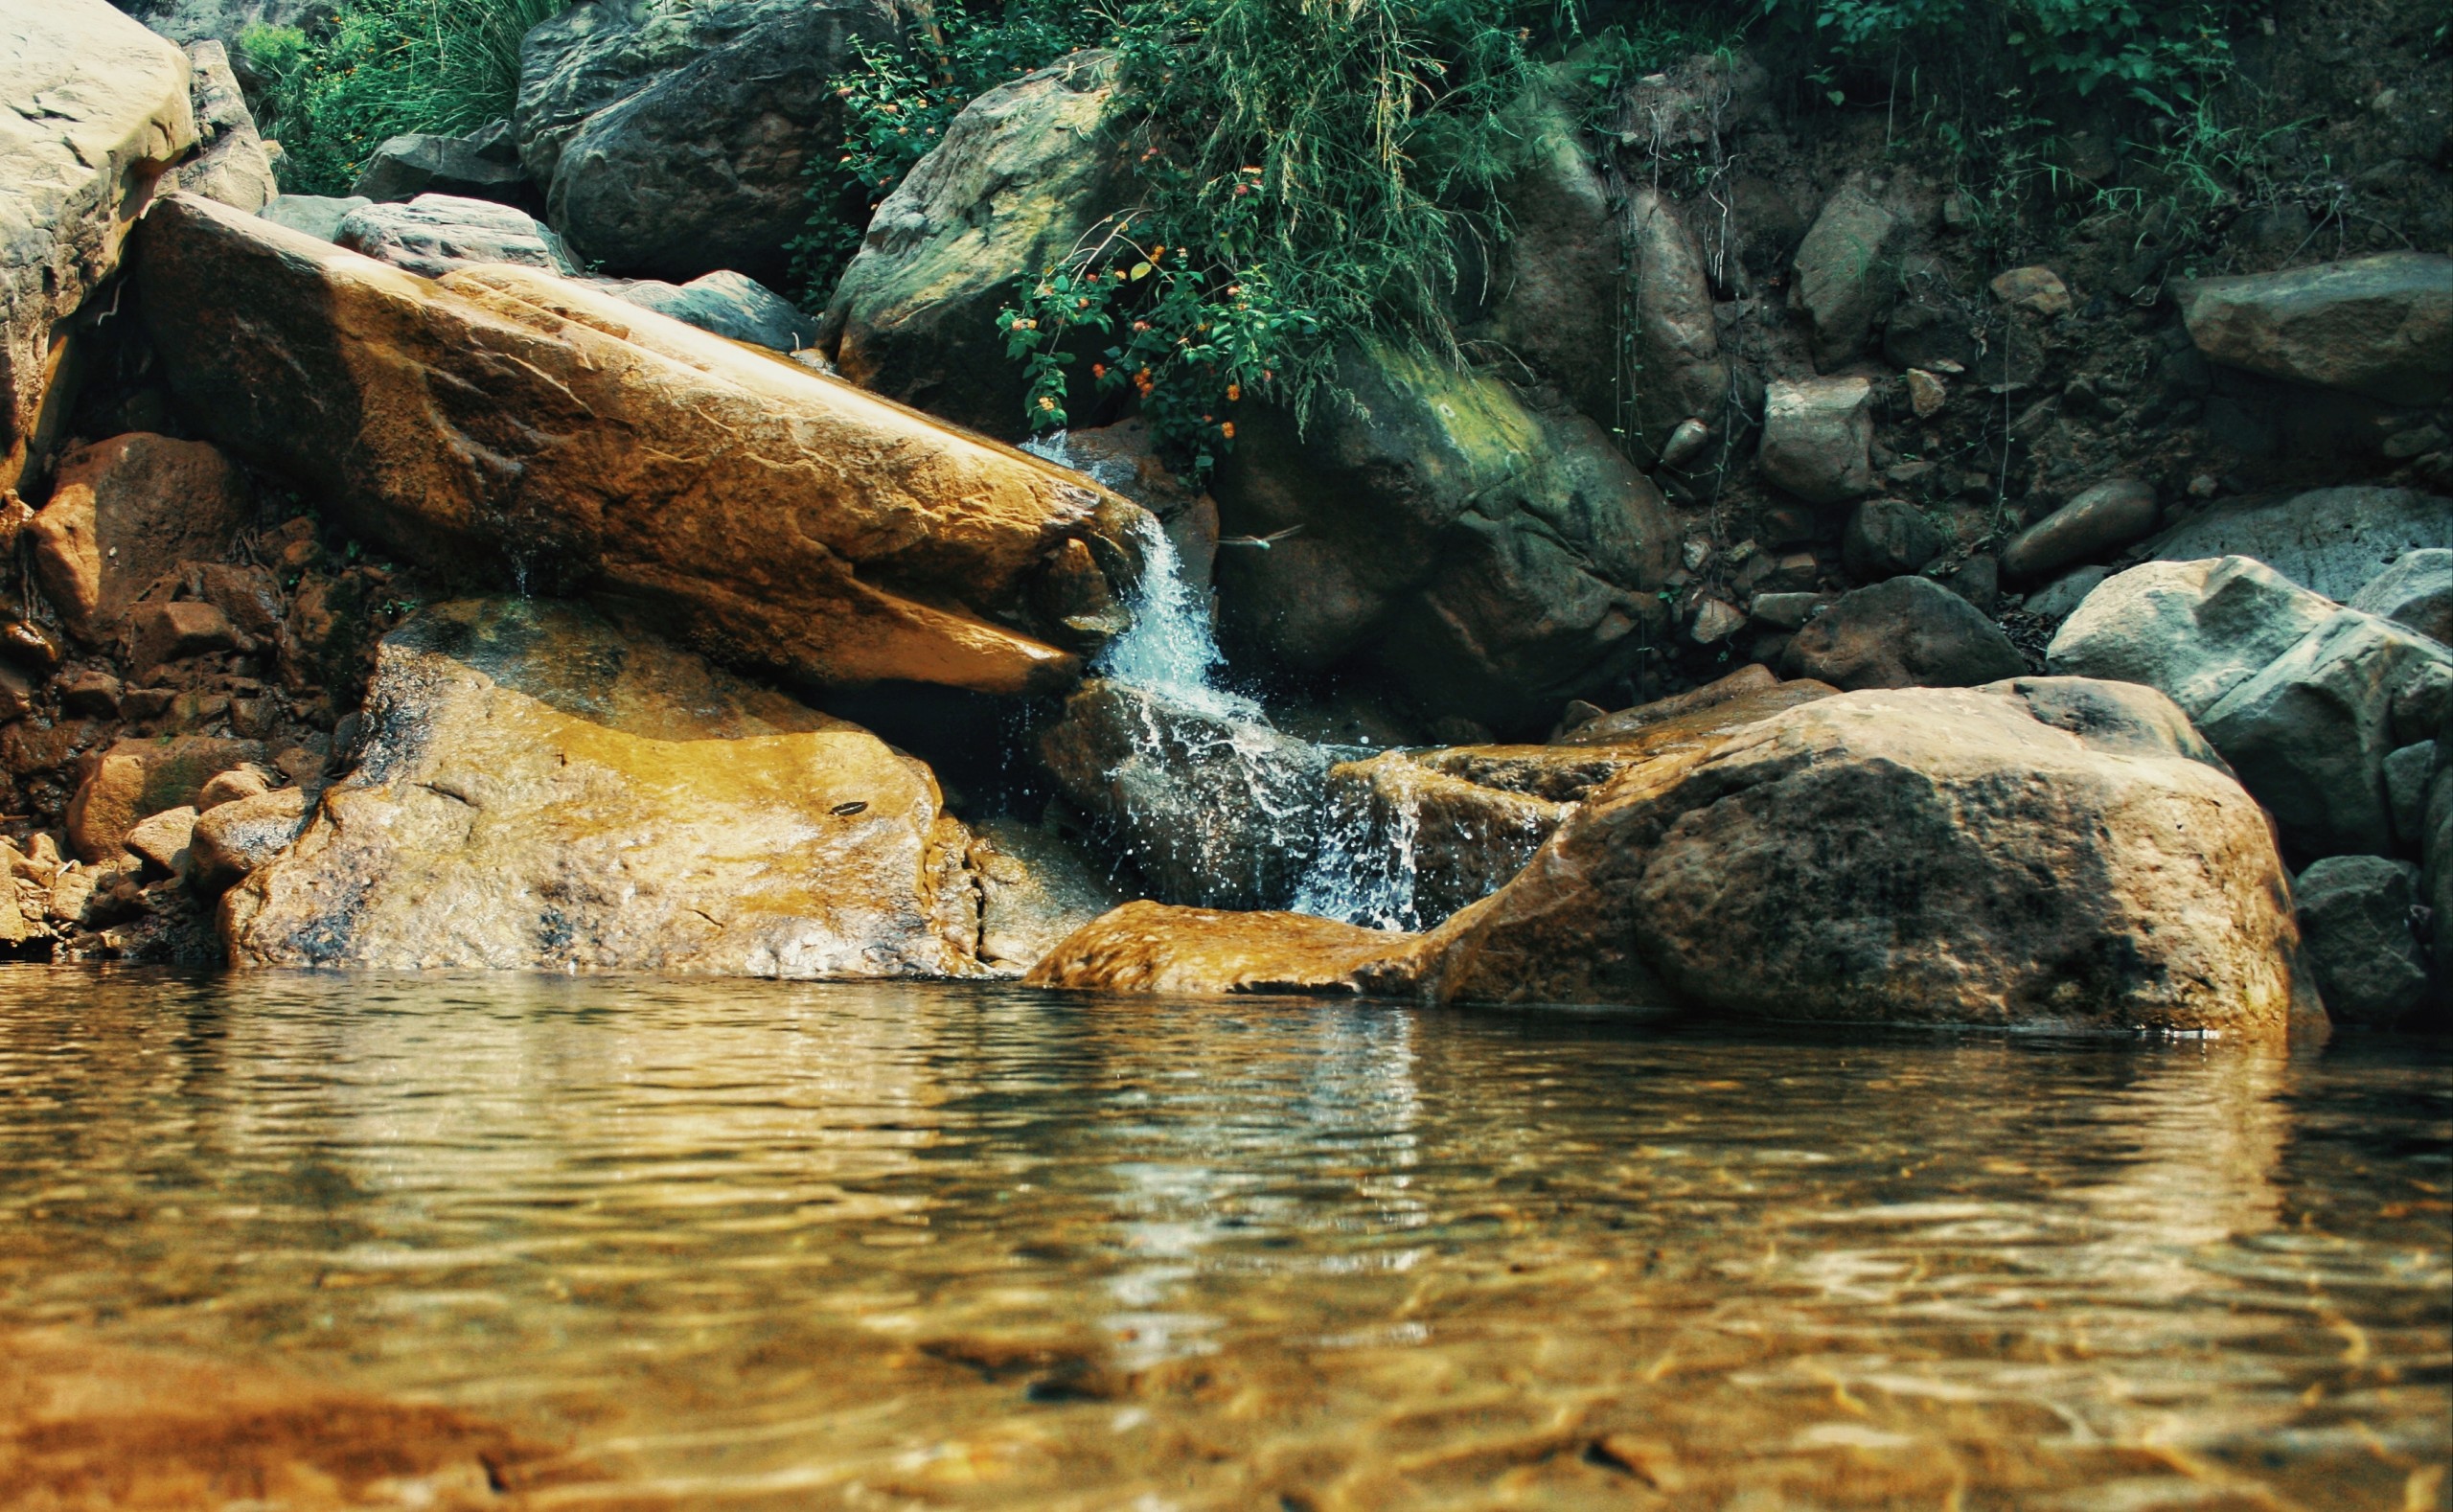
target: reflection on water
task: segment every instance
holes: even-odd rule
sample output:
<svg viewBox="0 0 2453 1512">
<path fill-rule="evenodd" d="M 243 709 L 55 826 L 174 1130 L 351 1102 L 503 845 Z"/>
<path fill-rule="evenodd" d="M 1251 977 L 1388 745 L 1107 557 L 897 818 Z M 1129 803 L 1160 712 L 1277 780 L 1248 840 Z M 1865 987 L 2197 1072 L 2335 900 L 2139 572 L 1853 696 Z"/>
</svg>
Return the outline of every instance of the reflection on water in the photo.
<svg viewBox="0 0 2453 1512">
<path fill-rule="evenodd" d="M 103 975 L 0 971 L 0 1325 L 70 1324 L 121 1343 L 188 1347 L 488 1413 L 572 1445 L 616 1479 L 557 1488 L 547 1505 L 652 1493 L 690 1505 L 1078 1507 L 1690 1506 L 2445 1507 L 2453 1426 L 2453 1261 L 2447 1258 L 2453 1094 L 2442 1046 L 2350 1044 L 2300 1058 L 2227 1044 L 1918 1037 L 1794 1042 L 1661 1034 L 1593 1017 L 1472 1019 L 1341 1003 L 1091 1001 L 1002 989 L 479 979 Z"/>
</svg>

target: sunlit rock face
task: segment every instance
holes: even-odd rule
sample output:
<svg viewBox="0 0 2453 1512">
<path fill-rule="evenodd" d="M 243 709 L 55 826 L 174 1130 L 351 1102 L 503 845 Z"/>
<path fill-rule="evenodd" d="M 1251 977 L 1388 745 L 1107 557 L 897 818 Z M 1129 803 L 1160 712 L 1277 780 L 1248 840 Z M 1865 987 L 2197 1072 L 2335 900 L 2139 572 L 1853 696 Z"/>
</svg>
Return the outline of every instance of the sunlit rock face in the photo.
<svg viewBox="0 0 2453 1512">
<path fill-rule="evenodd" d="M 804 369 L 539 269 L 488 265 L 428 280 L 189 195 L 168 198 L 146 222 L 141 268 L 148 323 L 182 405 L 203 430 L 231 449 L 295 478 L 385 547 L 428 563 L 471 567 L 539 591 L 578 592 L 622 605 L 720 657 L 825 686 L 900 679 L 1006 694 L 1063 687 L 1117 624 L 1118 584 L 1134 573 L 1136 507 L 1082 478 Z"/>
<path fill-rule="evenodd" d="M 222 921 L 234 961 L 249 965 L 674 971 L 797 977 L 979 976 L 977 893 L 963 859 L 969 835 L 946 813 L 929 770 L 861 729 L 712 671 L 697 658 L 616 630 L 585 609 L 522 601 L 482 601 L 435 607 L 383 642 L 366 710 L 366 740 L 356 770 L 325 793 L 297 841 L 228 895 Z"/>
<path fill-rule="evenodd" d="M 1622 775 L 1585 803 L 1515 882 L 1429 936 L 1417 969 L 1424 997 L 1476 1002 L 1616 1002 L 1665 1004 L 1733 1017 L 1847 1021 L 1921 1021 L 2280 1032 L 2293 1010 L 2293 926 L 2286 882 L 2265 816 L 2165 697 L 2135 685 L 2025 677 L 1974 690 L 1880 690 L 1825 698 Z"/>
<path fill-rule="evenodd" d="M 1375 964 L 1412 942 L 1413 937 L 1288 911 L 1228 912 L 1140 901 L 1119 907 L 1066 938 L 1025 978 L 1029 985 L 1193 996 L 1218 996 L 1240 993 L 1370 991 Z"/>
</svg>

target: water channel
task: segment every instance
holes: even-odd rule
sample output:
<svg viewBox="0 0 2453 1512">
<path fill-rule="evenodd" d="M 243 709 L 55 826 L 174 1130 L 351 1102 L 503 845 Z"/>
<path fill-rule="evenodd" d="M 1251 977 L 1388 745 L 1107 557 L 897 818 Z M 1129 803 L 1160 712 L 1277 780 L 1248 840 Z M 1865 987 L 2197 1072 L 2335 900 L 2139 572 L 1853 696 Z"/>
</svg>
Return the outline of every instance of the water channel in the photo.
<svg viewBox="0 0 2453 1512">
<path fill-rule="evenodd" d="M 1455 1016 L 1347 1002 L 1098 1000 L 999 988 L 577 979 L 164 974 L 0 968 L 0 1327 L 261 1365 L 507 1422 L 586 1469 L 536 1494 L 548 1506 L 1135 1508 L 1698 1507 L 2444 1508 L 2453 1431 L 2453 1052 L 2442 1042 L 2349 1039 L 2293 1053 L 2215 1042 L 1661 1030 L 1595 1015 Z"/>
</svg>

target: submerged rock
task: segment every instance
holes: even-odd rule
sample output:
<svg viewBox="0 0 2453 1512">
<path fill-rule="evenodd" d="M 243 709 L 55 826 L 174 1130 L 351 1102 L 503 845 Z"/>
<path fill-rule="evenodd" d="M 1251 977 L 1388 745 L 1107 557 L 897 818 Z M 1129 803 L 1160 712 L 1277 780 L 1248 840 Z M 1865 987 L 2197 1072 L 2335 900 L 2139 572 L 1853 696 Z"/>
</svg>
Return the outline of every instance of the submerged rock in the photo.
<svg viewBox="0 0 2453 1512">
<path fill-rule="evenodd" d="M 439 605 L 386 638 L 378 652 L 358 768 L 324 793 L 295 841 L 226 895 L 222 922 L 234 962 L 250 965 L 669 971 L 792 977 L 979 976 L 977 899 L 963 859 L 969 836 L 946 814 L 932 774 L 865 731 L 712 671 L 697 658 L 615 630 L 580 607 L 520 600 Z"/>
<path fill-rule="evenodd" d="M 1323 790 L 1331 758 L 1324 749 L 1272 728 L 1252 710 L 1195 704 L 1109 679 L 1089 682 L 1066 702 L 1063 718 L 1041 736 L 1040 758 L 1066 796 L 1094 817 L 1158 897 L 1167 902 L 1216 907 L 1265 908 L 1291 902 L 1318 844 Z"/>
<path fill-rule="evenodd" d="M 2123 689 L 2089 701 L 2083 722 L 2050 678 L 1976 689 L 1868 691 L 1818 700 L 1750 726 L 1713 746 L 1633 770 L 1585 804 L 1517 881 L 1425 939 L 1417 975 L 1424 997 L 1462 1002 L 1626 1002 L 1753 1018 L 2280 1031 L 2293 1004 L 2288 886 L 2261 812 L 2236 783 L 2173 739 L 2187 725 L 2158 694 Z"/>
<path fill-rule="evenodd" d="M 1369 991 L 1380 985 L 1370 968 L 1414 937 L 1290 912 L 1226 912 L 1139 901 L 1119 907 L 1066 938 L 1024 978 L 1032 986 L 1188 996 Z"/>
<path fill-rule="evenodd" d="M 64 403 L 45 403 L 70 317 L 118 266 L 123 241 L 150 198 L 159 175 L 198 141 L 191 95 L 192 64 L 182 50 L 101 0 L 11 0 L 0 24 L 0 99 L 11 106 L 0 120 L 0 488 L 22 487 L 27 470 L 65 420 Z"/>
<path fill-rule="evenodd" d="M 822 685 L 902 679 L 1003 694 L 1064 687 L 1078 674 L 1075 653 L 1098 645 L 1105 623 L 1076 611 L 1114 598 L 1108 575 L 1134 571 L 1137 508 L 1071 473 L 938 424 L 851 387 L 576 284 L 519 266 L 459 270 L 431 282 L 184 195 L 164 201 L 148 220 L 142 275 L 148 322 L 181 401 L 217 440 L 300 481 L 373 539 L 413 559 L 520 579 L 535 591 L 583 591 L 636 608 L 719 656 Z"/>
</svg>

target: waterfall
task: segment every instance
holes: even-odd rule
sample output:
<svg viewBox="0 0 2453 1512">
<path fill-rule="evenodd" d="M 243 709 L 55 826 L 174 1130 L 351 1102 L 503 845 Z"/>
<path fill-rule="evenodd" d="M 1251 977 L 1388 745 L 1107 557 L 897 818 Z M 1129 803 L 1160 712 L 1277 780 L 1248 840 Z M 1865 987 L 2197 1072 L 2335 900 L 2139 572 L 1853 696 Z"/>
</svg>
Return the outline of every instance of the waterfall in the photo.
<svg viewBox="0 0 2453 1512">
<path fill-rule="evenodd" d="M 1295 911 L 1378 928 L 1418 930 L 1426 926 L 1416 905 L 1417 863 L 1415 844 L 1419 831 L 1419 805 L 1412 791 L 1403 792 L 1384 816 L 1367 781 L 1339 780 L 1333 774 L 1317 851 L 1290 906 Z"/>
</svg>

